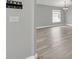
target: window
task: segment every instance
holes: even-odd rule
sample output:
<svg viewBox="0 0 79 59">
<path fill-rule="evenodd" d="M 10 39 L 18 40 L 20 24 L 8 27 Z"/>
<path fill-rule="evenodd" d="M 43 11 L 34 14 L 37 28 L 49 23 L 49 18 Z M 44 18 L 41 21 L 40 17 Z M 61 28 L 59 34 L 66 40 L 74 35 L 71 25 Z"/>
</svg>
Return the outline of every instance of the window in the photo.
<svg viewBox="0 0 79 59">
<path fill-rule="evenodd" d="M 52 10 L 52 23 L 57 23 L 61 22 L 61 10 Z"/>
</svg>

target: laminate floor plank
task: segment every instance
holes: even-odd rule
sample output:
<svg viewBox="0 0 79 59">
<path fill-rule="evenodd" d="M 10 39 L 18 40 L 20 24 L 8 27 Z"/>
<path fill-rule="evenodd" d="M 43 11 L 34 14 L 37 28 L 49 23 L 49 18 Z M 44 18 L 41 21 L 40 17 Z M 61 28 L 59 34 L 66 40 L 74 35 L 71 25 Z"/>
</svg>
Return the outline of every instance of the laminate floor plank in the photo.
<svg viewBox="0 0 79 59">
<path fill-rule="evenodd" d="M 72 27 L 70 26 L 62 26 L 64 27 L 60 26 L 62 27 L 54 27 L 50 28 L 38 29 L 37 32 L 38 39 L 37 40 L 37 48 L 38 58 L 36 59 L 72 59 Z"/>
</svg>

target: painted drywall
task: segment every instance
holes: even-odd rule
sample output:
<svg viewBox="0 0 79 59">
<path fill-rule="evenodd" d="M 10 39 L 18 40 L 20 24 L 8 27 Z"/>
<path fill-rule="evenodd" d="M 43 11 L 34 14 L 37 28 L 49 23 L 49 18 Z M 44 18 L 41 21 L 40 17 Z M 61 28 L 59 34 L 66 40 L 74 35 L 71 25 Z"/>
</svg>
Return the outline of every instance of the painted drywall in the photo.
<svg viewBox="0 0 79 59">
<path fill-rule="evenodd" d="M 50 6 L 63 7 L 64 7 L 64 0 L 37 0 L 37 4 L 47 5 Z M 67 6 L 71 5 L 71 0 L 66 0 L 66 2 Z"/>
<path fill-rule="evenodd" d="M 72 24 L 72 6 L 70 6 L 69 5 L 68 10 L 65 14 L 67 14 L 65 16 L 66 24 Z"/>
<path fill-rule="evenodd" d="M 61 10 L 61 16 L 62 14 L 61 20 L 62 18 L 62 23 L 61 23 L 63 26 L 64 22 L 64 12 L 63 14 L 64 10 L 63 12 L 62 8 L 49 6 L 45 5 L 43 5 L 37 4 L 35 10 L 36 10 L 35 13 L 35 23 L 36 27 L 48 26 L 53 25 L 60 25 L 58 24 L 53 24 L 52 21 L 52 10 Z"/>
<path fill-rule="evenodd" d="M 34 0 L 22 0 L 23 4 L 23 9 L 22 10 L 20 9 L 13 9 L 7 8 L 6 11 L 7 12 L 6 15 L 7 13 L 6 20 L 6 24 L 7 22 L 6 27 L 6 32 L 7 32 L 6 36 L 7 34 L 6 38 L 7 36 L 6 41 L 6 59 L 24 59 L 30 56 L 33 56 L 35 54 L 34 49 L 34 36 L 33 38 L 34 30 L 33 32 L 34 28 L 33 30 L 34 26 L 33 23 L 34 25 L 33 21 L 34 23 L 33 19 L 34 21 Z M 15 18 L 15 16 L 18 20 L 19 21 L 14 21 L 10 19 L 13 17 Z"/>
</svg>

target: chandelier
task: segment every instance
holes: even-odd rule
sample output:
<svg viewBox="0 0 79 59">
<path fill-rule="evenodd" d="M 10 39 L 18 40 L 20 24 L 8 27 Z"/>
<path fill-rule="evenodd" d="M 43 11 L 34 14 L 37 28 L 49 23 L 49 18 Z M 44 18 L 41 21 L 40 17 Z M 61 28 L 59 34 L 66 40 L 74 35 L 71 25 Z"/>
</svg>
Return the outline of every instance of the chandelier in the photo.
<svg viewBox="0 0 79 59">
<path fill-rule="evenodd" d="M 64 11 L 68 10 L 67 4 L 67 0 L 64 0 L 64 5 L 63 10 L 66 10 Z"/>
</svg>

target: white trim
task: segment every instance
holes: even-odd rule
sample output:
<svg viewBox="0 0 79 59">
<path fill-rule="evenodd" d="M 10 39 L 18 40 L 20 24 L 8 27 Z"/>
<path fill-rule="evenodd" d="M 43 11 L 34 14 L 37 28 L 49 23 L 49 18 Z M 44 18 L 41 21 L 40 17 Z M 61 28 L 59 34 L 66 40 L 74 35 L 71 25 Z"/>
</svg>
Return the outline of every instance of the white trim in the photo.
<svg viewBox="0 0 79 59">
<path fill-rule="evenodd" d="M 46 28 L 54 26 L 52 25 L 48 25 L 50 26 L 46 26 L 36 27 L 36 29 Z"/>
<path fill-rule="evenodd" d="M 72 24 L 71 24 L 67 24 L 65 25 L 72 26 Z"/>
<path fill-rule="evenodd" d="M 36 52 L 35 56 L 31 56 L 24 59 L 37 59 L 37 54 Z"/>
<path fill-rule="evenodd" d="M 35 57 L 35 59 L 37 59 L 38 55 L 36 52 Z"/>
<path fill-rule="evenodd" d="M 26 58 L 24 59 L 35 59 L 35 57 L 33 56 L 31 56 Z"/>
<path fill-rule="evenodd" d="M 36 27 L 36 29 L 46 28 L 53 27 L 64 26 L 66 25 L 58 24 L 60 25 L 50 25 L 46 26 Z"/>
</svg>

